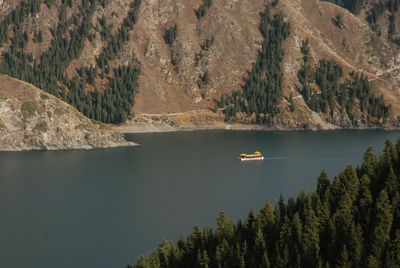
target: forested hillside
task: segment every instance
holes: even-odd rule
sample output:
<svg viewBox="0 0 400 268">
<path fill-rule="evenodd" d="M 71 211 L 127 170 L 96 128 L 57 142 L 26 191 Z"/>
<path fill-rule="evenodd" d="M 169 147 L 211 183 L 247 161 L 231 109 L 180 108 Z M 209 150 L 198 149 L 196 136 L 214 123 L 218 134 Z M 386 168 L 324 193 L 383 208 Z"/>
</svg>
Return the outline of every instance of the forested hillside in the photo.
<svg viewBox="0 0 400 268">
<path fill-rule="evenodd" d="M 176 243 L 162 241 L 158 249 L 148 254 L 146 258 L 140 257 L 135 264 L 127 267 L 296 267 L 400 267 L 400 140 L 399 138 L 396 146 L 386 140 L 383 155 L 376 156 L 372 147 L 366 151 L 362 164 L 354 169 L 350 164 L 343 172 L 334 177 L 331 182 L 324 169 L 317 180 L 316 191 L 309 193 L 301 191 L 296 198 L 290 198 L 285 202 L 282 196 L 274 207 L 268 200 L 258 212 L 252 209 L 245 220 L 234 223 L 223 212 L 219 213 L 216 229 L 194 227 L 192 233 L 185 239 L 181 236 Z"/>
<path fill-rule="evenodd" d="M 68 77 L 66 71 L 72 60 L 77 58 L 81 55 L 86 40 L 94 39 L 95 32 L 93 28 L 92 19 L 94 13 L 99 5 L 106 9 L 109 2 L 104 0 L 83 0 L 79 2 L 65 1 L 57 2 L 59 10 L 58 25 L 51 30 L 52 35 L 51 46 L 38 59 L 24 52 L 24 48 L 31 39 L 35 42 L 42 42 L 41 32 L 16 31 L 27 16 L 34 16 L 41 10 L 42 0 L 25 0 L 20 2 L 16 9 L 5 18 L 0 25 L 0 43 L 10 42 L 9 48 L 3 55 L 0 65 L 0 72 L 30 83 L 54 95 L 63 99 L 88 117 L 97 120 L 109 123 L 119 123 L 125 121 L 133 106 L 138 85 L 138 77 L 140 73 L 140 68 L 132 65 L 123 66 L 110 70 L 109 61 L 114 59 L 121 49 L 124 43 L 129 40 L 128 30 L 132 30 L 138 19 L 138 11 L 142 0 L 137 0 L 132 3 L 129 11 L 121 26 L 114 35 L 108 34 L 107 44 L 97 58 L 98 65 L 88 68 L 82 67 L 74 77 Z M 103 37 L 108 31 L 104 19 L 100 21 L 103 28 L 101 32 Z M 105 86 L 100 88 L 95 84 L 100 77 Z M 57 1 L 44 1 L 48 9 Z M 10 24 L 14 30 L 11 37 L 9 33 Z M 68 16 L 66 12 L 75 9 L 72 15 Z"/>
<path fill-rule="evenodd" d="M 302 87 L 301 92 L 306 103 L 313 111 L 320 112 L 327 114 L 328 112 L 333 113 L 336 107 L 340 105 L 341 113 L 346 115 L 352 120 L 355 116 L 355 111 L 359 111 L 362 115 L 363 120 L 370 122 L 373 121 L 382 121 L 388 117 L 391 106 L 385 104 L 383 95 L 376 97 L 372 91 L 372 86 L 367 77 L 362 74 L 353 72 L 341 83 L 338 81 L 343 78 L 343 71 L 342 66 L 332 59 L 328 61 L 324 59 L 320 60 L 318 66 L 313 68 L 310 63 L 310 48 L 308 44 L 308 39 L 302 41 L 301 51 L 303 55 L 303 65 L 297 75 Z"/>
<path fill-rule="evenodd" d="M 222 94 L 220 101 L 216 103 L 218 108 L 226 108 L 224 117 L 228 120 L 235 120 L 239 117 L 248 117 L 253 118 L 253 123 L 257 122 L 261 123 L 270 119 L 279 113 L 278 105 L 280 104 L 282 97 L 284 75 L 281 68 L 282 60 L 284 55 L 283 46 L 283 42 L 290 34 L 290 24 L 284 22 L 284 15 L 280 13 L 272 17 L 270 13 L 270 6 L 267 6 L 266 10 L 261 18 L 260 31 L 264 38 L 261 51 L 260 51 L 256 62 L 253 66 L 242 90 L 234 91 L 232 96 L 226 97 Z"/>
<path fill-rule="evenodd" d="M 311 51 L 308 39 L 302 41 L 300 50 L 303 55 L 303 63 L 298 72 L 298 80 L 301 84 L 300 93 L 310 110 L 324 114 L 329 118 L 336 112 L 348 117 L 352 125 L 357 125 L 359 119 L 366 123 L 381 124 L 389 115 L 392 106 L 385 104 L 384 95 L 375 96 L 372 85 L 364 74 L 352 72 L 348 75 L 343 73 L 343 67 L 333 59 L 322 59 L 317 63 L 311 64 Z M 261 19 L 260 28 L 264 41 L 256 62 L 245 81 L 242 90 L 234 91 L 231 96 L 221 95 L 220 100 L 216 101 L 216 108 L 223 108 L 226 120 L 253 123 L 270 123 L 281 111 L 280 105 L 282 100 L 284 74 L 281 67 L 284 54 L 283 43 L 290 34 L 290 24 L 285 22 L 283 13 L 278 13 L 272 16 L 270 10 L 274 4 L 268 6 Z M 296 109 L 292 91 L 288 99 L 290 112 L 295 113 Z M 361 2 L 353 1 L 338 4 L 353 10 L 355 6 L 359 6 Z M 332 19 L 339 28 L 343 27 L 342 17 L 339 15 Z M 345 79 L 342 83 L 338 81 Z"/>
<path fill-rule="evenodd" d="M 290 129 L 325 129 L 343 127 L 395 127 L 400 125 L 400 49 L 398 45 L 399 13 L 397 0 L 366 1 L 362 0 L 323 1 L 315 0 L 245 0 L 236 2 L 219 0 L 191 0 L 187 1 L 161 0 L 144 1 L 138 0 L 1 0 L 0 5 L 0 72 L 30 83 L 64 100 L 92 119 L 109 123 L 135 124 L 135 118 L 159 116 L 207 110 L 206 120 L 210 124 L 224 117 L 228 123 L 256 123 L 271 127 Z M 172 126 L 176 125 L 173 120 L 165 120 Z M 307 39 L 307 48 L 301 47 Z"/>
<path fill-rule="evenodd" d="M 384 34 L 384 37 L 396 44 L 400 46 L 399 29 L 399 25 L 400 21 L 399 12 L 400 0 L 375 0 L 371 1 L 361 0 L 323 0 L 325 1 L 334 3 L 338 5 L 347 9 L 356 15 L 360 14 L 360 12 L 365 14 L 366 21 L 369 23 L 371 28 L 380 35 Z"/>
</svg>

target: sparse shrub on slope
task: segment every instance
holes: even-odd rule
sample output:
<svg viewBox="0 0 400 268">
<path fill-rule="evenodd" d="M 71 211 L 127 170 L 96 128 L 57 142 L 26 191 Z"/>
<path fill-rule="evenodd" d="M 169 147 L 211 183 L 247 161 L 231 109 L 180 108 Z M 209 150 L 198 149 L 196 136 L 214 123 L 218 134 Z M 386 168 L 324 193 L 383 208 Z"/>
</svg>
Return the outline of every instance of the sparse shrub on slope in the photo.
<svg viewBox="0 0 400 268">
<path fill-rule="evenodd" d="M 212 6 L 213 0 L 203 0 L 203 4 L 198 8 L 199 9 L 195 11 L 196 15 L 198 18 L 199 19 L 200 19 L 206 15 L 208 9 Z"/>
<path fill-rule="evenodd" d="M 176 39 L 178 35 L 178 27 L 176 23 L 175 22 L 174 26 L 169 27 L 165 32 L 164 37 L 165 43 L 171 46 Z"/>
</svg>

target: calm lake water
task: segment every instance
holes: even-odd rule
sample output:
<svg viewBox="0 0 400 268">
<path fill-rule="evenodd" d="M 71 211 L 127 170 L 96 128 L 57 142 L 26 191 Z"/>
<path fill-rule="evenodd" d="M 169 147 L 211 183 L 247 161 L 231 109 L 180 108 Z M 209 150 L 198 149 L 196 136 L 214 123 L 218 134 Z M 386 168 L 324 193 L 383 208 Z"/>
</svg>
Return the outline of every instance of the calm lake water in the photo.
<svg viewBox="0 0 400 268">
<path fill-rule="evenodd" d="M 174 242 L 180 234 L 188 235 L 195 224 L 214 226 L 219 211 L 224 210 L 233 220 L 246 217 L 251 206 L 257 209 L 268 199 L 275 204 L 281 193 L 286 197 L 297 195 L 300 189 L 313 190 L 318 176 L 322 168 L 326 168 L 330 176 L 334 176 L 349 163 L 359 164 L 368 146 L 373 145 L 377 152 L 381 152 L 386 138 L 396 142 L 400 132 L 366 131 L 297 132 L 251 132 L 206 131 L 202 132 L 190 132 L 128 135 L 128 138 L 141 144 L 137 147 L 106 150 L 43 152 L 0 153 L 0 267 L 121 267 L 158 246 L 163 237 Z M 237 158 L 241 152 L 250 153 L 258 149 L 264 153 L 265 160 L 241 163 Z"/>
</svg>

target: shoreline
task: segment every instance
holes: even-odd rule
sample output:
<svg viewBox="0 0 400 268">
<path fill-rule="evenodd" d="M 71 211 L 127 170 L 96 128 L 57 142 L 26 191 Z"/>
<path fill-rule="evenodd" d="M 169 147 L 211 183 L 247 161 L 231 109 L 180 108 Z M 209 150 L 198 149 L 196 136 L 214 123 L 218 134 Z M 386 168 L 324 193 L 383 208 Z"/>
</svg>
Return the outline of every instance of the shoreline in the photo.
<svg viewBox="0 0 400 268">
<path fill-rule="evenodd" d="M 269 124 L 259 124 L 248 122 L 228 122 L 224 121 L 224 116 L 221 112 L 215 113 L 208 109 L 203 109 L 184 112 L 165 114 L 139 114 L 119 125 L 112 126 L 116 131 L 123 134 L 168 132 L 187 131 L 217 130 L 254 131 L 318 131 L 341 130 L 351 129 L 358 130 L 386 130 L 384 131 L 400 130 L 400 122 L 391 120 L 382 125 L 370 123 L 368 124 L 360 121 L 356 121 L 357 126 L 353 126 L 350 122 L 345 121 L 339 125 L 323 121 L 316 112 L 312 114 L 312 120 L 295 121 L 290 118 L 286 120 L 278 118 Z"/>
<path fill-rule="evenodd" d="M 391 126 L 357 127 L 339 127 L 337 126 L 333 128 L 309 127 L 310 128 L 290 128 L 282 126 L 270 126 L 257 124 L 223 123 L 218 123 L 216 124 L 201 125 L 179 126 L 173 126 L 166 124 L 157 124 L 135 125 L 128 125 L 118 126 L 117 129 L 120 133 L 125 134 L 161 133 L 176 132 L 203 131 L 210 130 L 242 131 L 283 131 L 287 132 L 291 131 L 298 132 L 310 132 L 342 130 L 371 130 L 394 131 L 400 131 L 400 127 Z"/>
<path fill-rule="evenodd" d="M 126 142 L 118 143 L 110 145 L 104 146 L 88 146 L 66 147 L 52 147 L 54 146 L 44 148 L 34 147 L 24 147 L 2 148 L 1 147 L 0 152 L 10 153 L 15 152 L 43 152 L 50 151 L 48 152 L 63 151 L 83 151 L 100 150 L 104 150 L 117 148 L 128 147 L 133 147 L 141 145 L 137 143 L 132 141 L 126 140 Z M 126 133 L 121 133 L 122 136 Z"/>
</svg>

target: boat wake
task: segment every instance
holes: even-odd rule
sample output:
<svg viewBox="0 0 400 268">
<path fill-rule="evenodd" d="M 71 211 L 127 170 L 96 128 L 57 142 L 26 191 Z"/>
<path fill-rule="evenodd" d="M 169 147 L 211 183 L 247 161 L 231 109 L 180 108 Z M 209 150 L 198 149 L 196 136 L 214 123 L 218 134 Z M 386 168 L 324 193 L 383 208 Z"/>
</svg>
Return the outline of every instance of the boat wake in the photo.
<svg viewBox="0 0 400 268">
<path fill-rule="evenodd" d="M 264 160 L 283 160 L 288 159 L 288 157 L 264 157 Z"/>
</svg>

